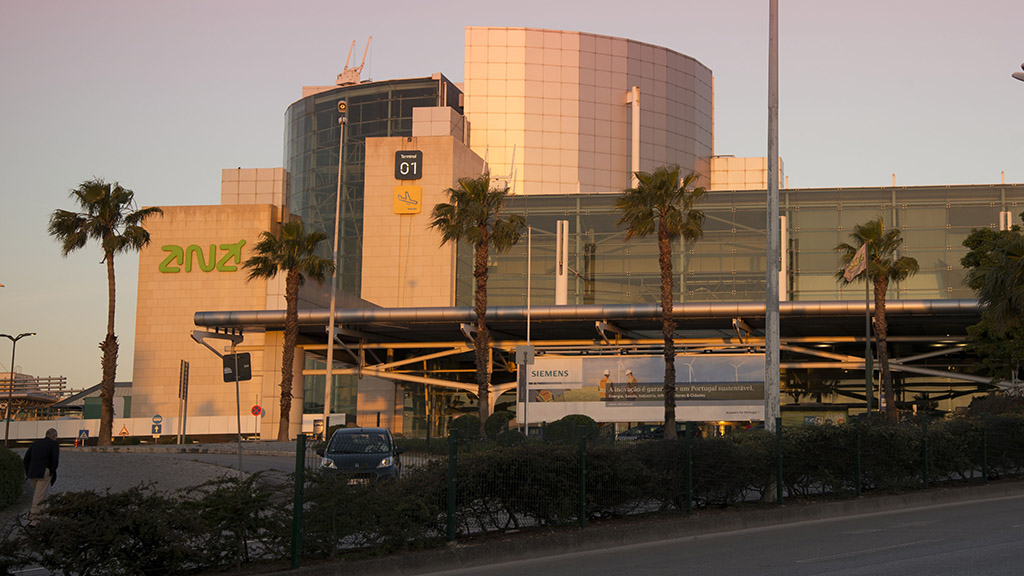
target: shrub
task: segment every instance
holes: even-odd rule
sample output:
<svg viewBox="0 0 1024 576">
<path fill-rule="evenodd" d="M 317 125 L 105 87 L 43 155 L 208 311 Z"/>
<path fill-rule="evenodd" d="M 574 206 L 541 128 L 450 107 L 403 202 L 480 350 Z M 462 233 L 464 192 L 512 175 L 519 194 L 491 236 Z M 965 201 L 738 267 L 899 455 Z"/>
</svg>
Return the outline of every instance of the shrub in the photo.
<svg viewBox="0 0 1024 576">
<path fill-rule="evenodd" d="M 549 445 L 538 443 L 527 443 L 518 446 L 497 448 L 459 455 L 458 513 L 463 530 L 468 531 L 474 526 L 489 530 L 500 530 L 536 524 L 555 525 L 576 521 L 578 497 L 578 453 L 574 447 Z"/>
<path fill-rule="evenodd" d="M 480 421 L 478 416 L 474 414 L 465 414 L 453 420 L 449 427 L 449 431 L 457 431 L 460 439 L 461 440 L 479 439 Z"/>
<path fill-rule="evenodd" d="M 23 460 L 17 454 L 6 448 L 0 448 L 0 510 L 7 508 L 20 498 L 25 480 Z"/>
<path fill-rule="evenodd" d="M 509 422 L 516 417 L 513 413 L 506 411 L 497 411 L 490 415 L 485 422 L 485 433 L 488 440 L 496 440 L 499 434 L 507 431 Z"/>
<path fill-rule="evenodd" d="M 97 494 L 93 491 L 61 493 L 50 496 L 47 502 L 46 515 L 35 528 L 25 533 L 25 547 L 33 551 L 37 562 L 45 568 L 67 574 L 117 574 L 178 573 L 194 570 L 202 564 L 191 536 L 196 530 L 193 517 L 178 513 L 173 499 L 144 487 L 136 487 L 120 493 Z"/>
<path fill-rule="evenodd" d="M 576 414 L 577 415 L 568 415 L 556 421 L 547 424 L 544 431 L 544 438 L 545 442 L 566 443 L 574 443 L 579 441 L 579 429 L 582 429 L 588 443 L 593 445 L 599 438 L 599 428 L 596 422 L 589 416 Z"/>
</svg>

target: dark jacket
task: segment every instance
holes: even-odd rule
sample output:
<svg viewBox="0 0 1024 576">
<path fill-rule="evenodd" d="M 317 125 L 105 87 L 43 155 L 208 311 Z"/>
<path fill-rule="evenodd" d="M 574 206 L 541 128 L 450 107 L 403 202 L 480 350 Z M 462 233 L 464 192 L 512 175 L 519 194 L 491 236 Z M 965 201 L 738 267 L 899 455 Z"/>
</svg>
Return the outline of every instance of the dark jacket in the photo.
<svg viewBox="0 0 1024 576">
<path fill-rule="evenodd" d="M 24 465 L 27 478 L 43 478 L 45 470 L 49 468 L 52 476 L 55 476 L 59 461 L 59 444 L 54 440 L 45 436 L 44 438 L 37 440 L 28 448 L 24 457 Z"/>
</svg>

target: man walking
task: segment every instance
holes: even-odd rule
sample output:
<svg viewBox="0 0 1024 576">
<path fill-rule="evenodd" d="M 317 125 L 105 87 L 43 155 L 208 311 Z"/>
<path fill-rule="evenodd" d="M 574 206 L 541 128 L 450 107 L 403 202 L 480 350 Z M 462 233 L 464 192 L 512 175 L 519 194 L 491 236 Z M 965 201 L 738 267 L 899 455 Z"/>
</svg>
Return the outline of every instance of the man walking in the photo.
<svg viewBox="0 0 1024 576">
<path fill-rule="evenodd" d="M 42 502 L 46 498 L 48 489 L 56 480 L 56 472 L 59 461 L 59 445 L 57 441 L 58 434 L 55 429 L 51 428 L 46 431 L 45 437 L 33 442 L 24 456 L 24 462 L 26 477 L 31 481 L 33 488 L 33 498 L 29 518 L 29 525 L 33 526 L 38 522 L 38 518 L 42 510 Z"/>
</svg>

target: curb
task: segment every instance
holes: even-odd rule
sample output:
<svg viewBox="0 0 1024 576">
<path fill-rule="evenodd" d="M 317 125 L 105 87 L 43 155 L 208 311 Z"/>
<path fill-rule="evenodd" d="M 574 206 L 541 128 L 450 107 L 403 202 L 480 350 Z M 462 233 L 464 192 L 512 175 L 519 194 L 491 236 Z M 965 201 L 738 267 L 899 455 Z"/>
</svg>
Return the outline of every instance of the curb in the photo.
<svg viewBox="0 0 1024 576">
<path fill-rule="evenodd" d="M 237 445 L 229 444 L 215 444 L 211 445 L 143 445 L 92 447 L 61 447 L 65 449 L 84 452 L 107 453 L 165 454 L 237 454 L 238 450 Z M 261 447 L 242 444 L 242 455 L 252 455 L 282 457 L 295 457 L 295 449 L 294 445 L 289 449 L 273 447 Z"/>
<path fill-rule="evenodd" d="M 822 521 L 849 516 L 876 514 L 939 505 L 954 505 L 976 501 L 1012 497 L 1024 497 L 1024 480 L 1002 480 L 985 485 L 949 488 L 936 488 L 899 494 L 868 496 L 839 501 L 819 502 L 796 501 L 779 506 L 755 505 L 720 511 L 702 511 L 689 516 L 678 514 L 641 518 L 624 518 L 594 523 L 584 529 L 566 527 L 553 529 L 540 528 L 516 533 L 498 533 L 451 543 L 439 549 L 401 554 L 377 559 L 315 563 L 293 570 L 270 572 L 264 574 L 342 576 L 383 575 L 406 576 L 427 572 L 470 568 L 480 565 L 574 552 L 583 552 L 635 544 L 709 535 L 740 530 L 764 528 L 793 523 Z"/>
</svg>

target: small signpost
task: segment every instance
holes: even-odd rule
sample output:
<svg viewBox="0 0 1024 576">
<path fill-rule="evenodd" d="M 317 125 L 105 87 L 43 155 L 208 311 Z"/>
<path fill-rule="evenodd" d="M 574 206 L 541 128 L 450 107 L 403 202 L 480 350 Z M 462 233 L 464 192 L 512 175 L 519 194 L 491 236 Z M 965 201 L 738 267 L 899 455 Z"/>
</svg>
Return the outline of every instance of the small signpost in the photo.
<svg viewBox="0 0 1024 576">
<path fill-rule="evenodd" d="M 251 409 L 251 413 L 254 417 L 254 438 L 259 439 L 259 434 L 260 428 L 259 423 L 260 418 L 264 413 L 262 408 L 258 403 L 253 405 Z"/>
</svg>

